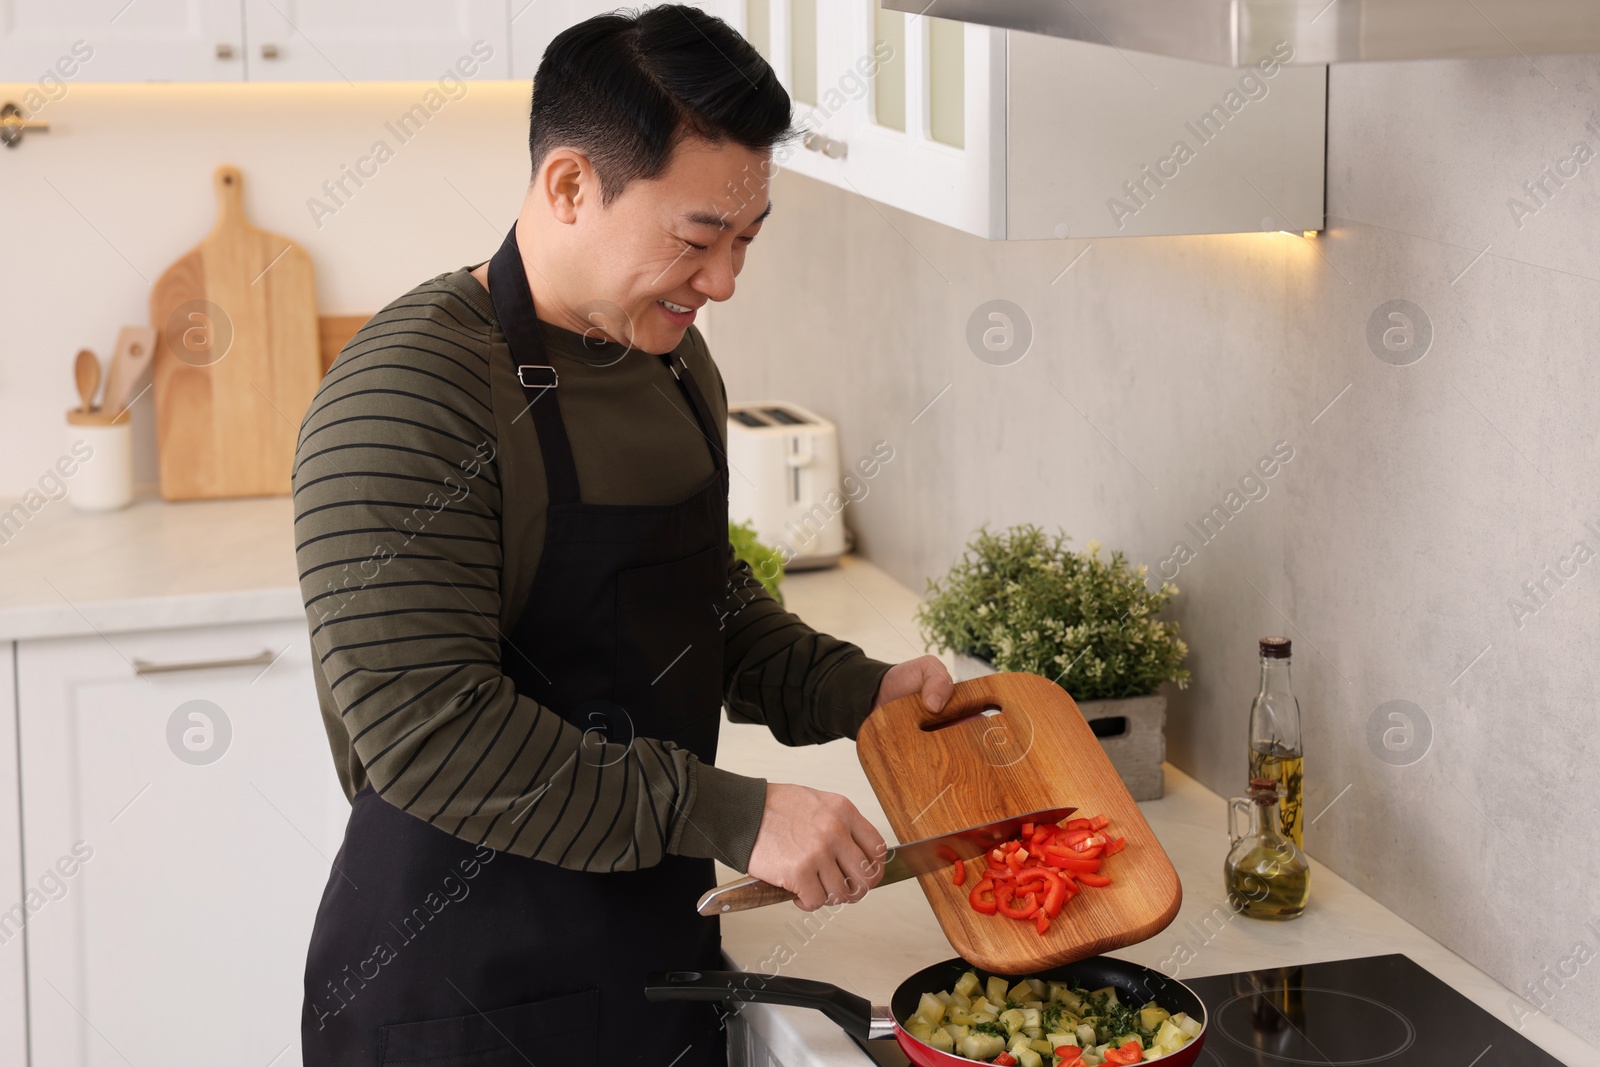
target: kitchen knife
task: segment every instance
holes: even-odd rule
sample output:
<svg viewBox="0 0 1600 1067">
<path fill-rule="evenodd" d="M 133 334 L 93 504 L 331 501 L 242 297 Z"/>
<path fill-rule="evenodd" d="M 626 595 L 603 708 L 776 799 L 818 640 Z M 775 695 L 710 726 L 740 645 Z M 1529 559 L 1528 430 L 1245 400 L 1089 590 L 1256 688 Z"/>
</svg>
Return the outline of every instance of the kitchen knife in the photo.
<svg viewBox="0 0 1600 1067">
<path fill-rule="evenodd" d="M 900 845 L 892 845 L 884 861 L 884 871 L 879 887 L 922 874 L 947 869 L 957 862 L 974 858 L 1001 843 L 1020 837 L 1023 823 L 1057 823 L 1077 810 L 1074 806 L 1035 811 Z M 708 891 L 697 903 L 697 913 L 707 916 L 752 909 L 795 899 L 792 892 L 749 875 Z"/>
</svg>

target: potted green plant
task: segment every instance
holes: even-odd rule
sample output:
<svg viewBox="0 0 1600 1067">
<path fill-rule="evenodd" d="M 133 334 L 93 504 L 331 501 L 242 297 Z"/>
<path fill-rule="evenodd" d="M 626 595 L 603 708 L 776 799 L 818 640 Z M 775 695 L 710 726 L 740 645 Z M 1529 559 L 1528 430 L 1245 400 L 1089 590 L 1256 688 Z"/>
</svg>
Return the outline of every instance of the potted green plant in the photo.
<svg viewBox="0 0 1600 1067">
<path fill-rule="evenodd" d="M 729 521 L 729 538 L 735 557 L 748 563 L 754 575 L 770 595 L 781 604 L 783 600 L 779 587 L 784 575 L 784 559 L 780 552 L 762 542 L 756 530 L 750 523 Z"/>
<path fill-rule="evenodd" d="M 917 616 L 928 645 L 954 653 L 958 680 L 998 671 L 1026 671 L 1052 679 L 1072 695 L 1136 800 L 1161 797 L 1166 698 L 1156 690 L 1167 681 L 1184 688 L 1191 677 L 1182 664 L 1188 648 L 1178 636 L 1178 623 L 1156 618 L 1179 589 L 1167 581 L 1152 590 L 1146 583 L 1147 565 L 1130 568 L 1120 550 L 1103 559 L 1099 542 L 1090 540 L 1081 553 L 1068 549 L 1065 533 L 1049 534 L 1036 525 L 1022 524 L 996 534 L 980 528 L 944 579 L 932 581 Z"/>
</svg>

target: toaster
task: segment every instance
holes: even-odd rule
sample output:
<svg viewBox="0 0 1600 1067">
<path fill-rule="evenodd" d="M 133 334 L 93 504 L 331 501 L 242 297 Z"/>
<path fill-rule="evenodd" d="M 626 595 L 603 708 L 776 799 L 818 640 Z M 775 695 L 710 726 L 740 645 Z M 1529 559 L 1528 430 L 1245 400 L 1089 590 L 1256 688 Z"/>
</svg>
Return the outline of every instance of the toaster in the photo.
<svg viewBox="0 0 1600 1067">
<path fill-rule="evenodd" d="M 847 541 L 843 512 L 846 500 L 840 490 L 841 475 L 836 427 L 831 422 L 800 406 L 787 402 L 731 404 L 728 411 L 728 460 L 731 469 L 729 495 L 729 520 L 752 524 L 762 542 L 778 550 L 788 568 L 801 569 L 832 565 L 845 553 Z"/>
</svg>

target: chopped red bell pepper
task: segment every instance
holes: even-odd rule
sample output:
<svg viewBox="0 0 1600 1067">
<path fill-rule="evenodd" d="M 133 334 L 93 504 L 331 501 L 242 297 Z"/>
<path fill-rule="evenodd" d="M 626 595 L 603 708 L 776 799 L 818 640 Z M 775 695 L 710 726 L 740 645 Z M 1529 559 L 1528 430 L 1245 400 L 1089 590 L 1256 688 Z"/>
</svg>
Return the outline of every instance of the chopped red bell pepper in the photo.
<svg viewBox="0 0 1600 1067">
<path fill-rule="evenodd" d="M 983 914 L 992 915 L 996 913 L 997 907 L 997 900 L 995 894 L 995 883 L 988 877 L 983 877 L 969 893 L 969 903 L 973 909 Z"/>
<path fill-rule="evenodd" d="M 1016 1067 L 1018 1060 L 1007 1051 L 999 1053 L 990 1063 L 1005 1067 Z"/>
<path fill-rule="evenodd" d="M 1054 1054 L 1058 1059 L 1056 1067 L 1069 1067 L 1081 1063 L 1083 1049 L 1077 1046 L 1067 1045 L 1055 1047 Z"/>
<path fill-rule="evenodd" d="M 1076 855 L 1067 855 L 1052 851 L 1049 855 L 1052 866 L 1065 870 L 1076 872 L 1082 871 L 1095 872 L 1100 869 L 1102 862 L 1101 858 Z"/>
<path fill-rule="evenodd" d="M 1080 890 L 1081 884 L 1099 887 L 1111 884 L 1111 877 L 1100 872 L 1105 858 L 1125 848 L 1125 839 L 1101 834 L 1110 821 L 1105 815 L 1071 820 L 1062 825 L 1034 823 L 1019 838 L 998 844 L 984 854 L 980 879 L 969 893 L 969 904 L 982 914 L 1001 914 L 1020 920 L 1032 920 L 1042 936 L 1064 907 Z M 959 887 L 966 882 L 964 862 L 952 870 L 952 883 Z"/>
<path fill-rule="evenodd" d="M 1016 919 L 1031 919 L 1039 909 L 1037 893 L 1031 890 L 1019 892 L 1016 886 L 1006 884 L 996 885 L 994 894 L 999 912 L 1008 917 Z M 1016 905 L 1015 901 L 1026 900 L 1026 905 Z"/>
<path fill-rule="evenodd" d="M 1130 1065 L 1141 1063 L 1143 1057 L 1143 1047 L 1136 1041 L 1130 1040 L 1118 1048 L 1107 1048 L 1103 1061 L 1106 1065 Z"/>
<path fill-rule="evenodd" d="M 1069 845 L 1071 849 L 1080 853 L 1093 848 L 1102 848 L 1108 843 L 1104 835 L 1095 833 Z"/>
</svg>

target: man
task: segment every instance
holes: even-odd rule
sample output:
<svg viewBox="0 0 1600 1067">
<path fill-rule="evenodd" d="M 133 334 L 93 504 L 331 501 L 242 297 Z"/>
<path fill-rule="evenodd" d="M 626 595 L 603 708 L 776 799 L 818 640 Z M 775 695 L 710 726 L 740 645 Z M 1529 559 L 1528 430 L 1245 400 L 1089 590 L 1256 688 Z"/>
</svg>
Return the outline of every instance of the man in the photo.
<svg viewBox="0 0 1600 1067">
<path fill-rule="evenodd" d="M 843 796 L 741 775 L 714 765 L 721 706 L 792 745 L 854 736 L 872 707 L 919 692 L 928 708 L 943 706 L 952 681 L 933 656 L 891 666 L 807 627 L 763 592 L 746 565 L 732 561 L 727 535 L 726 392 L 693 319 L 706 300 L 725 300 L 771 205 L 766 191 L 773 147 L 792 137 L 789 99 L 762 58 L 722 22 L 688 6 L 660 6 L 641 15 L 602 15 L 566 30 L 550 44 L 535 78 L 530 133 L 533 179 L 515 226 L 491 261 L 435 277 L 384 308 L 340 353 L 303 421 L 295 463 L 296 544 L 325 727 L 353 811 L 317 916 L 305 974 L 304 1064 L 713 1064 L 726 1056 L 714 1006 L 645 1002 L 647 971 L 719 967 L 719 921 L 694 914 L 695 899 L 714 884 L 713 858 L 796 892 L 801 908 L 859 899 L 881 876 L 882 838 Z"/>
</svg>

